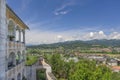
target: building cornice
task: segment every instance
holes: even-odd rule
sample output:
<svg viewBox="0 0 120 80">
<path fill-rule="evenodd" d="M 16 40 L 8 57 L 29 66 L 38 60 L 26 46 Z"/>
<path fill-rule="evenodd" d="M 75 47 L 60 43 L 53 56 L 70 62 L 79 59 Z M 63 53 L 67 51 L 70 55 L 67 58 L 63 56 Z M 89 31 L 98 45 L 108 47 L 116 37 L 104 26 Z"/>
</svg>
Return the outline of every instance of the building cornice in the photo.
<svg viewBox="0 0 120 80">
<path fill-rule="evenodd" d="M 6 15 L 7 19 L 12 19 L 15 23 L 19 25 L 19 27 L 21 27 L 23 29 L 29 29 L 29 27 L 19 18 L 21 17 L 18 17 L 16 13 L 6 4 Z"/>
</svg>

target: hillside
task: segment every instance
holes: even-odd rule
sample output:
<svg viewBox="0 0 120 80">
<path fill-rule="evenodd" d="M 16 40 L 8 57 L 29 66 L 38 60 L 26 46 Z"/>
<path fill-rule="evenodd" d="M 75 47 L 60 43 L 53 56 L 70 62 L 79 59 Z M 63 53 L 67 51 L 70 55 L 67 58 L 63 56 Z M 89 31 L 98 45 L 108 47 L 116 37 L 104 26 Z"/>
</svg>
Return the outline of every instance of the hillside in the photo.
<svg viewBox="0 0 120 80">
<path fill-rule="evenodd" d="M 109 47 L 120 47 L 120 40 L 113 39 L 109 40 L 104 39 L 102 40 L 97 40 L 85 41 L 86 43 L 96 45 L 101 45 Z"/>
<path fill-rule="evenodd" d="M 66 50 L 66 48 L 69 49 L 73 49 L 77 47 L 86 48 L 99 47 L 120 47 L 120 40 L 108 40 L 105 39 L 101 40 L 96 40 L 82 41 L 79 40 L 75 41 L 70 41 L 57 43 L 51 44 L 46 44 L 36 45 L 28 46 L 28 48 L 41 48 L 46 49 L 51 48 L 51 49 L 60 47 L 64 47 Z"/>
</svg>

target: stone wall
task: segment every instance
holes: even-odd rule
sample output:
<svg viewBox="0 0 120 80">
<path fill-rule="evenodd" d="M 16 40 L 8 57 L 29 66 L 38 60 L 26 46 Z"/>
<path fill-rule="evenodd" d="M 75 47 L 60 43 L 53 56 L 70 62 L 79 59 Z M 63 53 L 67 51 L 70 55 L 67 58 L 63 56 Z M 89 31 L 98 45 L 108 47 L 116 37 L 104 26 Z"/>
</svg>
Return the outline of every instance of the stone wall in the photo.
<svg viewBox="0 0 120 80">
<path fill-rule="evenodd" d="M 7 49 L 6 51 L 6 44 L 7 46 L 6 42 L 7 34 L 6 21 L 6 1 L 4 0 L 0 0 L 0 80 L 5 80 L 5 58 Z"/>
</svg>

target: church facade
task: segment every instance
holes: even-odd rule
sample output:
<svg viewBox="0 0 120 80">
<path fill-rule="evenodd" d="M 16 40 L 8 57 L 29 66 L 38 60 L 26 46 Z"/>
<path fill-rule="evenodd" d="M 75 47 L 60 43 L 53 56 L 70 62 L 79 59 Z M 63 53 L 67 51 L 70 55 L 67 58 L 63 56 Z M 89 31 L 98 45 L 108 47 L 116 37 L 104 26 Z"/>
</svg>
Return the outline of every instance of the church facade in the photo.
<svg viewBox="0 0 120 80">
<path fill-rule="evenodd" d="M 26 53 L 25 48 L 26 50 L 25 43 L 25 30 L 28 29 L 29 29 L 27 25 L 22 21 L 8 5 L 6 5 L 6 1 L 4 0 L 0 0 L 0 80 L 24 80 L 25 76 L 26 78 L 25 63 L 26 57 Z"/>
</svg>

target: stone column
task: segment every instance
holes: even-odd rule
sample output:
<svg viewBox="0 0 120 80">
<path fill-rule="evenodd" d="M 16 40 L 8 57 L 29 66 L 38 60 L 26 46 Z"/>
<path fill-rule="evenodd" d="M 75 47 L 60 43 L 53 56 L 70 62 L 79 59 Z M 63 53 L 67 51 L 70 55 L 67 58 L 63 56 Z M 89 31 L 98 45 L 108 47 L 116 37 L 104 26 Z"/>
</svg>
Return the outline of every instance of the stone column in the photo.
<svg viewBox="0 0 120 80">
<path fill-rule="evenodd" d="M 15 36 L 14 41 L 16 41 L 16 24 L 14 27 L 14 38 Z"/>
<path fill-rule="evenodd" d="M 21 30 L 19 30 L 19 42 L 21 42 Z"/>
<path fill-rule="evenodd" d="M 23 41 L 25 44 L 25 31 L 23 29 Z"/>
<path fill-rule="evenodd" d="M 7 42 L 6 44 L 7 40 L 7 32 L 6 19 L 6 0 L 0 0 L 0 80 L 5 80 L 5 60 L 6 52 L 6 48 Z"/>
</svg>

